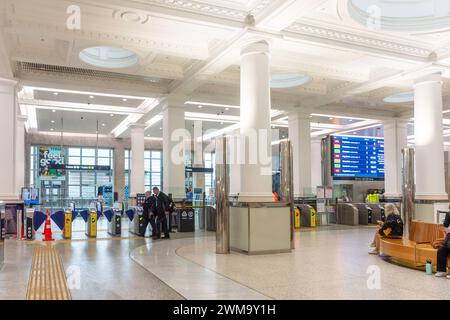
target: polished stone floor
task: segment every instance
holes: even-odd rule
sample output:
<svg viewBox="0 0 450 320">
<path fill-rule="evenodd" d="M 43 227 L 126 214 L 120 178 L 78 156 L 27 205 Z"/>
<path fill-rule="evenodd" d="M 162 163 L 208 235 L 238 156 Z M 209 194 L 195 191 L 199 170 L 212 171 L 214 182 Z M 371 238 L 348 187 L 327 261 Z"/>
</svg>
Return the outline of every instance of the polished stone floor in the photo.
<svg viewBox="0 0 450 320">
<path fill-rule="evenodd" d="M 251 256 L 235 253 L 228 255 L 215 255 L 215 234 L 210 232 L 182 233 L 173 234 L 172 239 L 155 241 L 132 236 L 124 229 L 123 238 L 83 239 L 81 231 L 78 241 L 61 240 L 54 243 L 61 255 L 73 299 L 241 299 L 450 299 L 450 280 L 428 276 L 422 271 L 413 270 L 391 264 L 375 256 L 367 255 L 368 245 L 374 233 L 374 228 L 333 226 L 326 228 L 304 230 L 295 234 L 296 249 L 291 253 L 284 254 Z M 32 243 L 7 239 L 5 243 L 5 264 L 0 270 L 0 299 L 25 299 L 33 250 L 36 245 L 43 245 L 39 240 Z M 378 278 L 372 275 L 373 270 L 380 273 Z"/>
</svg>

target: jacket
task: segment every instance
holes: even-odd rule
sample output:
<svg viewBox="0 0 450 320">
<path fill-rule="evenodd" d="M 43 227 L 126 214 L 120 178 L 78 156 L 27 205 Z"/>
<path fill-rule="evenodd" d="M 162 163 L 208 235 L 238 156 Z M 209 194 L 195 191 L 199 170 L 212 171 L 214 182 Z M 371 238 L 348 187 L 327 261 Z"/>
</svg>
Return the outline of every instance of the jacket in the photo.
<svg viewBox="0 0 450 320">
<path fill-rule="evenodd" d="M 169 199 L 167 195 L 162 192 L 159 192 L 157 196 L 155 194 L 151 197 L 155 215 L 159 217 L 160 217 L 164 216 L 166 211 L 169 210 Z"/>
<path fill-rule="evenodd" d="M 390 214 L 379 231 L 380 235 L 388 237 L 402 237 L 403 235 L 403 222 L 400 215 L 394 214 Z"/>
<path fill-rule="evenodd" d="M 144 202 L 143 207 L 143 212 L 144 216 L 149 217 L 150 217 L 150 215 L 154 213 L 153 210 L 154 212 L 152 197 L 148 197 Z"/>
</svg>

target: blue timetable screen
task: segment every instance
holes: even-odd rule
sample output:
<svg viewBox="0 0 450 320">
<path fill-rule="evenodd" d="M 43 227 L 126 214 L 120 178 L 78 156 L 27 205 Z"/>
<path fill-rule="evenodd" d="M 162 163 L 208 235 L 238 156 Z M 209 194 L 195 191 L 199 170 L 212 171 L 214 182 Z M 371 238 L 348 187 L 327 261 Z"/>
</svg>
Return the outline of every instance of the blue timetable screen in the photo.
<svg viewBox="0 0 450 320">
<path fill-rule="evenodd" d="M 331 136 L 331 154 L 332 176 L 336 179 L 359 179 L 380 180 L 384 180 L 384 139 L 363 137 L 343 136 Z"/>
</svg>

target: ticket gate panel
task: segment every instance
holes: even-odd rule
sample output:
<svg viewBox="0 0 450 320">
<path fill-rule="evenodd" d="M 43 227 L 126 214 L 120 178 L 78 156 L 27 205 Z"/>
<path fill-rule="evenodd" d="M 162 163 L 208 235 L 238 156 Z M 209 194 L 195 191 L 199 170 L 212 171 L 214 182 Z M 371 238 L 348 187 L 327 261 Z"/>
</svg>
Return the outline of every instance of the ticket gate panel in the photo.
<svg viewBox="0 0 450 320">
<path fill-rule="evenodd" d="M 25 213 L 24 222 L 24 226 L 26 238 L 28 240 L 34 240 L 35 233 L 34 224 L 34 218 L 35 210 L 32 208 L 27 208 Z"/>
<path fill-rule="evenodd" d="M 5 212 L 5 208 L 6 207 L 2 206 L 0 208 L 0 241 L 4 241 L 4 240 L 6 236 L 6 229 Z"/>
<path fill-rule="evenodd" d="M 139 236 L 145 236 L 147 224 L 144 218 L 143 212 L 142 208 L 139 207 L 134 209 L 135 211 L 134 217 L 132 221 L 130 223 L 130 232 Z"/>
<path fill-rule="evenodd" d="M 64 215 L 64 219 L 63 238 L 66 239 L 71 239 L 72 237 L 72 227 L 73 215 L 71 211 L 65 211 Z"/>
<path fill-rule="evenodd" d="M 95 210 L 91 210 L 88 215 L 88 218 L 86 224 L 86 235 L 89 237 L 93 238 L 97 237 L 97 211 Z"/>
<path fill-rule="evenodd" d="M 117 236 L 121 236 L 121 221 L 122 223 L 121 211 L 119 210 L 114 210 L 113 214 L 110 221 L 108 221 L 108 232 L 110 235 Z"/>
</svg>

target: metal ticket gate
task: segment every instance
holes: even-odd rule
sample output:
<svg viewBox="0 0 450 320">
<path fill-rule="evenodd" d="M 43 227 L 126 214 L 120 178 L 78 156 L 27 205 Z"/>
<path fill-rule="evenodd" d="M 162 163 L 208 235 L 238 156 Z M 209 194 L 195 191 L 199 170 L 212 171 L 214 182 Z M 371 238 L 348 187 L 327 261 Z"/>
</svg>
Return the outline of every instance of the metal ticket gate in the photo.
<svg viewBox="0 0 450 320">
<path fill-rule="evenodd" d="M 2 267 L 4 260 L 4 242 L 6 234 L 5 215 L 5 205 L 1 204 L 0 207 L 0 268 Z"/>
<path fill-rule="evenodd" d="M 86 222 L 86 235 L 91 238 L 93 238 L 97 237 L 97 223 L 98 215 L 96 210 L 94 209 L 95 210 L 90 210 L 88 214 L 88 218 Z"/>
<path fill-rule="evenodd" d="M 144 237 L 146 232 L 147 226 L 146 220 L 144 217 L 143 212 L 143 208 L 141 207 L 137 207 L 132 209 L 134 211 L 134 215 L 132 220 L 130 222 L 130 232 L 139 236 L 140 236 Z"/>
<path fill-rule="evenodd" d="M 23 220 L 24 224 L 25 235 L 27 240 L 34 240 L 35 233 L 34 226 L 34 219 L 35 209 L 33 208 L 26 208 L 25 211 L 24 222 Z"/>
<path fill-rule="evenodd" d="M 73 215 L 71 210 L 66 210 L 64 213 L 64 226 L 62 232 L 63 230 L 63 238 L 66 239 L 71 239 L 72 237 L 72 217 Z"/>
<path fill-rule="evenodd" d="M 118 209 L 113 209 L 115 210 L 106 210 L 104 214 L 107 218 L 108 222 L 108 234 L 112 235 L 113 236 L 121 236 L 121 229 L 122 211 Z"/>
</svg>

